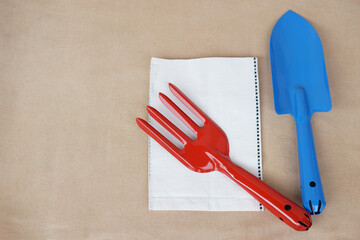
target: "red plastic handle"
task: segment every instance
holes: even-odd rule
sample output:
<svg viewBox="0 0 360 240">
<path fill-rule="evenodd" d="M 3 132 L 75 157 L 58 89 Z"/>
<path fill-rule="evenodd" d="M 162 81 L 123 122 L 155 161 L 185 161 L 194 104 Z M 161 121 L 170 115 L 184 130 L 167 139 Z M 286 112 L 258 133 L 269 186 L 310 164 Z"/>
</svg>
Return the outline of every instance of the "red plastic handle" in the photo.
<svg viewBox="0 0 360 240">
<path fill-rule="evenodd" d="M 303 231 L 308 230 L 311 226 L 311 215 L 306 210 L 284 196 L 247 171 L 231 162 L 230 158 L 224 157 L 217 157 L 215 161 L 217 162 L 217 170 L 228 176 L 231 179 L 238 184 L 257 200 L 266 208 L 281 220 L 294 229 L 299 231 Z"/>
</svg>

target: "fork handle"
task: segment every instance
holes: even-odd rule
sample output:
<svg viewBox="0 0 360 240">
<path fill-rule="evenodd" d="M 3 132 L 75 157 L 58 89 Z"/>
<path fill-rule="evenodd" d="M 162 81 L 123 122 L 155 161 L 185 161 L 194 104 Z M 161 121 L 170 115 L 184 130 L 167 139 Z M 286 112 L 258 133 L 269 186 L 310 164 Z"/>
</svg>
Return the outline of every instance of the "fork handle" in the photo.
<svg viewBox="0 0 360 240">
<path fill-rule="evenodd" d="M 221 158 L 217 165 L 217 170 L 221 172 L 227 176 L 239 185 L 271 212 L 281 220 L 294 229 L 300 231 L 308 230 L 311 225 L 311 217 L 309 213 L 303 208 L 294 202 L 284 196 L 244 169 L 234 164 L 229 158 L 225 157 L 221 157 Z"/>
</svg>

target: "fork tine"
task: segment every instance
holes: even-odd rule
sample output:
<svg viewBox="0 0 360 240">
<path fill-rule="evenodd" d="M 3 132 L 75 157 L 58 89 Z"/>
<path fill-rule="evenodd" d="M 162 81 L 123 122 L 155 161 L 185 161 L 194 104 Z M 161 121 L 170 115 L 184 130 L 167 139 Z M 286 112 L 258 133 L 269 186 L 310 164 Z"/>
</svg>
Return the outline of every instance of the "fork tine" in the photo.
<svg viewBox="0 0 360 240">
<path fill-rule="evenodd" d="M 165 95 L 163 93 L 159 93 L 159 97 L 162 103 L 172 112 L 184 123 L 185 123 L 187 127 L 191 129 L 195 134 L 197 134 L 199 127 L 196 123 L 181 110 L 176 104 Z"/>
<path fill-rule="evenodd" d="M 171 91 L 175 96 L 177 98 L 190 110 L 202 121 L 205 122 L 205 121 L 210 118 L 198 107 L 179 89 L 174 85 L 170 83 L 169 84 L 169 88 Z"/>
<path fill-rule="evenodd" d="M 137 118 L 136 121 L 139 127 L 144 131 L 151 137 L 155 140 L 163 147 L 169 152 L 173 155 L 176 156 L 180 153 L 180 149 L 178 148 L 166 138 L 159 132 L 154 128 L 146 121 L 140 118 Z"/>
<path fill-rule="evenodd" d="M 165 117 L 158 111 L 154 108 L 150 106 L 147 106 L 147 110 L 150 115 L 165 128 L 172 134 L 180 141 L 185 145 L 190 139 L 190 138 L 185 134 L 178 128 Z"/>
</svg>

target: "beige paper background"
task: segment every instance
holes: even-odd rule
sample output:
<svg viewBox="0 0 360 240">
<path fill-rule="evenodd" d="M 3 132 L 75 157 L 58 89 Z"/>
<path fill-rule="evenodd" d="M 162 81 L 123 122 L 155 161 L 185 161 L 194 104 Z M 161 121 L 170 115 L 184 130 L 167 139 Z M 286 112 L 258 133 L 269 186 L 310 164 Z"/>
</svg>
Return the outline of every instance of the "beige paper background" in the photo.
<svg viewBox="0 0 360 240">
<path fill-rule="evenodd" d="M 359 181 L 360 125 L 360 69 L 360 1 L 229 1 L 192 1 L 19 1 L 5 0 L 0 2 L 0 231 L 0 239 L 90 239 L 102 240 L 126 239 L 359 239 L 360 233 Z M 148 101 L 149 68 L 151 56 L 166 58 L 187 58 L 217 56 L 255 56 L 259 58 L 261 97 L 263 168 L 264 180 L 269 184 L 298 203 L 301 203 L 294 122 L 290 116 L 277 116 L 274 111 L 268 46 L 271 30 L 278 18 L 288 9 L 293 9 L 309 19 L 321 37 L 325 53 L 333 107 L 332 112 L 315 114 L 312 120 L 319 162 L 327 204 L 325 211 L 319 216 L 313 217 L 313 227 L 307 232 L 296 232 L 280 222 L 268 212 L 149 212 L 147 204 L 147 137 L 135 125 L 135 116 L 146 117 L 145 107 Z"/>
</svg>

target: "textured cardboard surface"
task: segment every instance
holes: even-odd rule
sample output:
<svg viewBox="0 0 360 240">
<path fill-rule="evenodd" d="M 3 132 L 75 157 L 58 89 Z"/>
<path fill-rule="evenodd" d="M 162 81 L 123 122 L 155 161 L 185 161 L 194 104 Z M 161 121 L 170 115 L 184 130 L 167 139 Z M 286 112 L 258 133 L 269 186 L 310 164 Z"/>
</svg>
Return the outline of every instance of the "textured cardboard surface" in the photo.
<svg viewBox="0 0 360 240">
<path fill-rule="evenodd" d="M 0 1 L 0 8 L 0 204 L 0 239 L 8 240 L 17 239 L 220 239 L 356 239 L 360 236 L 359 180 L 360 130 L 359 58 L 360 52 L 360 1 L 354 1 L 166 1 Z M 147 200 L 147 137 L 139 130 L 134 121 L 137 116 L 146 118 L 145 106 L 148 102 L 149 67 L 151 57 L 172 58 L 187 58 L 217 56 L 257 56 L 259 60 L 261 99 L 263 167 L 264 181 L 300 204 L 300 196 L 295 126 L 291 116 L 279 116 L 274 113 L 268 46 L 269 38 L 274 23 L 289 8 L 308 18 L 318 32 L 324 48 L 333 107 L 331 112 L 314 114 L 312 122 L 327 206 L 322 215 L 313 217 L 313 227 L 307 233 L 298 233 L 281 223 L 268 212 L 148 212 Z"/>
</svg>

